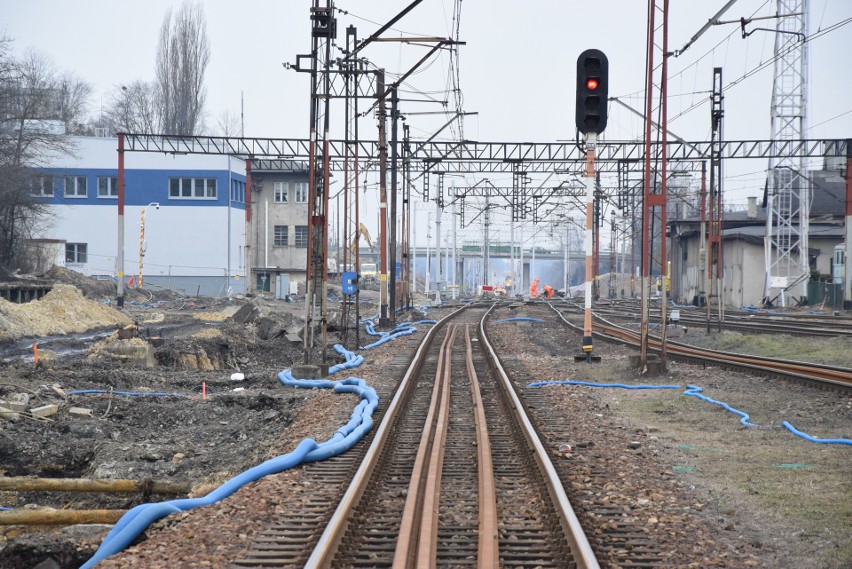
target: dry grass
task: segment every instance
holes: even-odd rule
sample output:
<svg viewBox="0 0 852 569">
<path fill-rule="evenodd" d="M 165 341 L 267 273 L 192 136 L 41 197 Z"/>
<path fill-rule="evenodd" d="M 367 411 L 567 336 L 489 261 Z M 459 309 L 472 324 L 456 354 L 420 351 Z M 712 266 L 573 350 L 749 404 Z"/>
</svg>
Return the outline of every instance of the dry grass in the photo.
<svg viewBox="0 0 852 569">
<path fill-rule="evenodd" d="M 732 519 L 751 518 L 768 530 L 752 539 L 765 542 L 786 540 L 807 545 L 801 559 L 788 559 L 790 567 L 806 566 L 827 568 L 852 566 L 852 479 L 852 450 L 849 446 L 816 444 L 794 436 L 780 425 L 784 420 L 818 438 L 852 438 L 852 401 L 847 397 L 787 383 L 779 385 L 777 380 L 752 377 L 719 370 L 710 380 L 693 380 L 704 388 L 704 394 L 750 414 L 752 421 L 762 427 L 744 427 L 739 422 L 739 417 L 716 406 L 673 390 L 636 391 L 602 390 L 601 395 L 616 412 L 638 427 L 655 434 L 674 470 L 708 493 L 708 501 L 717 504 L 719 516 Z M 769 349 L 787 340 L 774 337 L 744 337 L 740 335 L 738 346 L 744 351 L 756 351 L 757 345 Z M 657 378 L 656 383 L 691 382 L 689 366 L 674 364 L 670 377 Z M 810 353 L 821 353 L 827 348 L 821 347 Z"/>
</svg>

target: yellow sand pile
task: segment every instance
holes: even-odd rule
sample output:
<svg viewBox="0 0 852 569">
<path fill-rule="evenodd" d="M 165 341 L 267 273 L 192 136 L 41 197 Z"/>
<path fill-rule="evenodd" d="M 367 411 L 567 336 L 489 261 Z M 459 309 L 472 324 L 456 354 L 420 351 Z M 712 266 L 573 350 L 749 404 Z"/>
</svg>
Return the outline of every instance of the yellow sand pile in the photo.
<svg viewBox="0 0 852 569">
<path fill-rule="evenodd" d="M 195 319 L 205 322 L 221 322 L 232 316 L 241 308 L 241 306 L 233 305 L 225 307 L 222 311 L 216 312 L 201 312 L 193 314 Z"/>
<path fill-rule="evenodd" d="M 39 300 L 24 304 L 12 303 L 0 298 L 0 340 L 11 340 L 26 337 L 35 337 L 83 332 L 95 328 L 131 324 L 132 320 L 122 313 L 109 306 L 85 298 L 77 288 L 67 285 L 56 285 L 52 291 Z"/>
</svg>

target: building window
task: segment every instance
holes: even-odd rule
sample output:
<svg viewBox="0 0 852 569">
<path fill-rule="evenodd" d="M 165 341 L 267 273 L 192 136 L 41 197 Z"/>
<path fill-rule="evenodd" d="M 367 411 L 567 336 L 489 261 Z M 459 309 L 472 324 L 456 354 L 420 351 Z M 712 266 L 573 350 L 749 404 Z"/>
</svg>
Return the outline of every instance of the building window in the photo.
<svg viewBox="0 0 852 569">
<path fill-rule="evenodd" d="M 67 263 L 87 263 L 87 244 L 83 243 L 66 243 L 66 252 L 65 257 Z"/>
<path fill-rule="evenodd" d="M 84 198 L 87 196 L 87 180 L 85 176 L 67 176 L 64 178 L 65 186 L 65 191 L 64 193 L 65 197 Z"/>
<path fill-rule="evenodd" d="M 44 175 L 36 175 L 31 178 L 31 195 L 43 197 L 52 197 L 54 193 L 54 181 L 52 176 Z"/>
<path fill-rule="evenodd" d="M 215 199 L 217 196 L 217 180 L 214 178 L 169 178 L 169 197 L 172 199 Z"/>
<path fill-rule="evenodd" d="M 308 226 L 295 226 L 295 232 L 294 245 L 297 247 L 308 247 Z"/>
<path fill-rule="evenodd" d="M 245 182 L 240 181 L 231 179 L 231 201 L 237 203 L 245 203 Z"/>
<path fill-rule="evenodd" d="M 277 203 L 288 203 L 289 186 L 289 182 L 274 182 L 274 201 Z M 298 192 L 297 194 L 297 202 L 298 200 Z"/>
<path fill-rule="evenodd" d="M 98 198 L 118 198 L 118 177 L 98 177 Z"/>
<path fill-rule="evenodd" d="M 289 246 L 289 235 L 288 226 L 275 225 L 274 228 L 274 246 Z"/>
<path fill-rule="evenodd" d="M 307 203 L 308 199 L 308 182 L 295 182 L 295 203 Z"/>
</svg>

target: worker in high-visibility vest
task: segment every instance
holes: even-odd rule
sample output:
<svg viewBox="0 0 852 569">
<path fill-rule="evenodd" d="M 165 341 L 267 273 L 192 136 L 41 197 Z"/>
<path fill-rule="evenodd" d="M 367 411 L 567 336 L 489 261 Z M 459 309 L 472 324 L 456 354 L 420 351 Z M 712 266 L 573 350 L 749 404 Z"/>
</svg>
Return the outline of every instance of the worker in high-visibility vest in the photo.
<svg viewBox="0 0 852 569">
<path fill-rule="evenodd" d="M 551 299 L 553 296 L 555 291 L 554 291 L 553 287 L 549 285 L 545 285 L 543 289 L 545 294 L 546 298 Z"/>
<path fill-rule="evenodd" d="M 532 282 L 530 286 L 530 297 L 531 299 L 535 299 L 539 297 L 539 292 L 538 288 L 539 280 L 538 278 L 535 278 Z"/>
</svg>

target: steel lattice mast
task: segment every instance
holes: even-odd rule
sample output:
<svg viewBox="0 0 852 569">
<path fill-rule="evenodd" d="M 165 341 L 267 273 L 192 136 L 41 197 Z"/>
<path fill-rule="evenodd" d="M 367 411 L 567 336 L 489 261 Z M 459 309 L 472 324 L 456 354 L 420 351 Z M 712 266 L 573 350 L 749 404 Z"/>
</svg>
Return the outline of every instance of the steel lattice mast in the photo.
<svg viewBox="0 0 852 569">
<path fill-rule="evenodd" d="M 315 363 L 312 353 L 317 346 L 315 335 L 317 331 L 321 335 L 322 363 L 327 361 L 328 306 L 327 295 L 328 267 L 328 214 L 329 198 L 328 193 L 330 169 L 329 128 L 329 108 L 331 83 L 330 72 L 332 43 L 336 36 L 336 23 L 333 0 L 314 0 L 311 10 L 312 47 L 311 56 L 311 92 L 309 158 L 309 212 L 307 238 L 308 249 L 306 275 L 306 311 L 304 341 L 304 351 L 305 363 Z"/>
<path fill-rule="evenodd" d="M 809 273 L 808 250 L 808 227 L 810 203 L 810 191 L 804 156 L 800 152 L 769 159 L 766 245 L 765 250 L 766 275 L 765 294 L 769 302 L 780 296 L 782 305 L 786 305 L 786 291 L 800 284 L 802 296 L 806 296 Z M 771 113 L 771 138 L 773 142 L 802 140 L 806 131 L 807 103 L 807 64 L 808 0 L 777 0 L 778 19 L 776 28 L 774 78 Z"/>
</svg>

